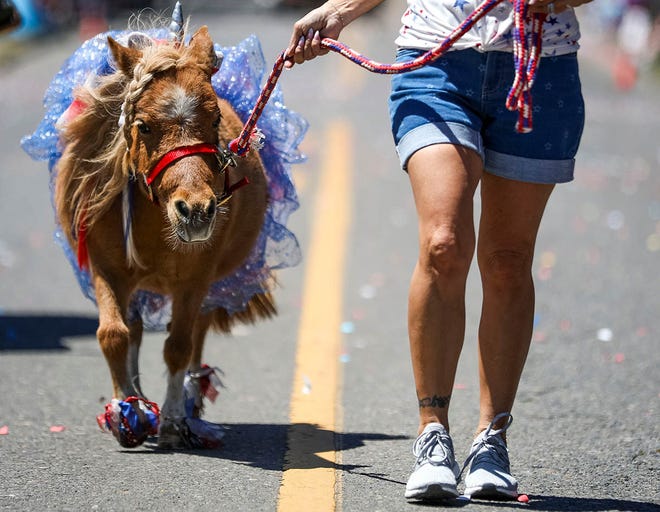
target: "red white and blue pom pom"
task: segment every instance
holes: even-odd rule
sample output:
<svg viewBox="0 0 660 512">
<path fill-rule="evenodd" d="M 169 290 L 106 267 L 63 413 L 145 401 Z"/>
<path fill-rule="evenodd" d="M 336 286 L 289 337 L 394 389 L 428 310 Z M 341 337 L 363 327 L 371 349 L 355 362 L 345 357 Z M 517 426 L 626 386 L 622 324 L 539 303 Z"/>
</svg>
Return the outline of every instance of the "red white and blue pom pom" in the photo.
<svg viewBox="0 0 660 512">
<path fill-rule="evenodd" d="M 122 447 L 132 448 L 140 445 L 150 436 L 157 435 L 159 422 L 159 409 L 157 404 L 139 397 L 132 396 L 122 400 L 114 399 L 105 406 L 105 413 L 96 416 L 100 429 L 111 431 Z"/>
</svg>

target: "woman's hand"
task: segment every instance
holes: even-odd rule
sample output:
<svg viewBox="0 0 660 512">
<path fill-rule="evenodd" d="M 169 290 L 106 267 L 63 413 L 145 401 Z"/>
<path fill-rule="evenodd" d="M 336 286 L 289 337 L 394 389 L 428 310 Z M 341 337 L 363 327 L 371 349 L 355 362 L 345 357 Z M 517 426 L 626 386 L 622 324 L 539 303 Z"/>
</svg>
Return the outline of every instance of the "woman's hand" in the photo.
<svg viewBox="0 0 660 512">
<path fill-rule="evenodd" d="M 551 13 L 558 13 L 563 11 L 570 7 L 576 7 L 590 2 L 593 0 L 528 0 L 528 4 L 530 8 L 530 12 Z"/>
<path fill-rule="evenodd" d="M 300 64 L 315 57 L 326 54 L 329 50 L 321 46 L 321 39 L 325 37 L 337 39 L 345 24 L 339 9 L 331 0 L 311 11 L 295 23 L 293 29 L 289 45 L 286 51 L 287 59 L 284 67 L 291 68 L 294 64 Z"/>
</svg>

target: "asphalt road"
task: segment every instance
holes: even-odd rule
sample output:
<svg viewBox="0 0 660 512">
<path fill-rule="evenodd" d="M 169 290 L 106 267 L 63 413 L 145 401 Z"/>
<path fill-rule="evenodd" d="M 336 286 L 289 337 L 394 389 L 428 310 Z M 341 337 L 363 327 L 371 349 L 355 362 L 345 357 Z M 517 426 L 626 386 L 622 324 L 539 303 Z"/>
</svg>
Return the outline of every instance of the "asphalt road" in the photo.
<svg viewBox="0 0 660 512">
<path fill-rule="evenodd" d="M 236 331 L 232 337 L 213 336 L 207 343 L 207 362 L 223 368 L 226 387 L 207 417 L 228 426 L 225 447 L 216 451 L 158 452 L 152 444 L 126 451 L 96 426 L 95 418 L 109 398 L 110 380 L 95 337 L 95 308 L 81 294 L 61 250 L 52 240 L 53 221 L 46 164 L 30 160 L 19 147 L 19 139 L 35 129 L 43 113 L 41 98 L 51 78 L 79 43 L 76 32 L 21 45 L 0 40 L 3 60 L 0 69 L 0 493 L 0 509 L 16 511 L 49 510 L 276 510 L 286 451 L 290 402 L 301 316 L 307 306 L 303 292 L 321 172 L 338 157 L 327 151 L 336 126 L 342 126 L 351 143 L 339 149 L 348 160 L 351 193 L 332 207 L 350 210 L 346 263 L 341 281 L 341 319 L 335 326 L 341 340 L 338 400 L 335 432 L 337 484 L 333 493 L 339 511 L 396 511 L 417 509 L 403 499 L 403 488 L 413 463 L 411 447 L 416 429 L 416 403 L 408 355 L 405 315 L 408 280 L 416 257 L 416 228 L 410 190 L 392 148 L 385 105 L 389 86 L 386 78 L 367 74 L 333 54 L 285 73 L 280 81 L 286 104 L 311 122 L 303 147 L 309 160 L 293 169 L 302 204 L 290 221 L 303 249 L 303 264 L 280 273 L 279 316 L 273 321 Z M 613 87 L 608 68 L 612 55 L 595 32 L 586 36 L 582 64 L 588 120 L 573 183 L 556 188 L 542 226 L 536 255 L 537 308 L 533 344 L 520 387 L 509 437 L 513 471 L 530 503 L 461 502 L 432 506 L 485 511 L 509 509 L 597 511 L 660 511 L 660 377 L 658 356 L 660 289 L 660 81 L 647 72 L 632 91 L 622 92 Z M 300 12 L 198 5 L 190 1 L 193 25 L 208 24 L 217 43 L 231 46 L 253 32 L 260 37 L 269 64 L 287 43 L 290 27 Z M 466 455 L 477 418 L 476 334 L 480 295 L 477 272 L 468 282 L 468 328 L 451 409 L 452 430 L 459 460 Z M 391 61 L 400 5 L 392 2 L 346 29 L 342 40 L 380 61 Z M 164 396 L 165 369 L 161 355 L 163 334 L 148 334 L 142 356 L 143 387 L 150 397 Z M 300 510 L 325 511 L 300 488 Z M 296 470 L 310 471 L 328 464 L 321 458 Z"/>
</svg>

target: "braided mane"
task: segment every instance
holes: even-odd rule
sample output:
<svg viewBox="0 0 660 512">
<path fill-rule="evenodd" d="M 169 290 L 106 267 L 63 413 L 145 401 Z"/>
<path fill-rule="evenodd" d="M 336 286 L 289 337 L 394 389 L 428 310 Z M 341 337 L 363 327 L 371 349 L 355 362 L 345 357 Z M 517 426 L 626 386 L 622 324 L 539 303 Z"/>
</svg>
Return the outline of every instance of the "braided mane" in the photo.
<svg viewBox="0 0 660 512">
<path fill-rule="evenodd" d="M 135 106 L 155 76 L 177 67 L 186 65 L 190 59 L 186 52 L 186 47 L 159 40 L 157 44 L 148 44 L 141 48 L 142 56 L 135 65 L 132 76 L 127 76 L 120 71 L 104 76 L 93 76 L 74 93 L 74 102 L 82 106 L 82 112 L 62 126 L 62 140 L 67 149 L 59 163 L 60 187 L 56 192 L 56 207 L 63 217 L 62 227 L 67 235 L 73 233 L 75 238 L 83 223 L 88 229 L 106 212 L 126 187 L 135 170 L 130 168 L 127 136 L 135 119 Z"/>
</svg>

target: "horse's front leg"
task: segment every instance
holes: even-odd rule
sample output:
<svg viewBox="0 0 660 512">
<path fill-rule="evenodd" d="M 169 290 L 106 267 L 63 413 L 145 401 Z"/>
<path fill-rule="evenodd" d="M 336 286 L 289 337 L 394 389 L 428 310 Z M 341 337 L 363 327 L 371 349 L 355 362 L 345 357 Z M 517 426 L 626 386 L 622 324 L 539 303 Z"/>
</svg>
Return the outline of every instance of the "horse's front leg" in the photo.
<svg viewBox="0 0 660 512">
<path fill-rule="evenodd" d="M 188 295 L 184 297 L 173 297 L 172 320 L 170 326 L 169 335 L 165 342 L 164 351 L 164 358 L 168 371 L 168 378 L 166 395 L 161 412 L 158 440 L 158 447 L 165 449 L 179 449 L 189 447 L 186 419 L 184 387 L 184 380 L 186 371 L 190 363 L 193 350 L 193 332 L 196 318 L 200 309 L 203 296 L 192 296 Z"/>
<path fill-rule="evenodd" d="M 200 380 L 204 378 L 208 379 L 210 377 L 204 374 L 204 370 L 202 367 L 202 361 L 205 338 L 211 322 L 211 313 L 200 313 L 197 317 L 194 326 L 192 340 L 192 354 L 189 366 L 189 377 L 186 387 L 187 401 L 193 401 L 192 405 L 187 403 L 187 407 L 192 410 L 188 411 L 190 417 L 201 418 L 204 405 L 202 387 Z"/>
<path fill-rule="evenodd" d="M 99 326 L 97 330 L 97 338 L 109 368 L 113 385 L 113 397 L 122 400 L 129 396 L 136 394 L 136 390 L 130 378 L 127 364 L 129 348 L 130 332 L 125 320 L 125 315 L 129 292 L 124 286 L 108 279 L 99 274 L 94 274 L 94 284 L 99 313 Z"/>
<path fill-rule="evenodd" d="M 127 304 L 130 292 L 125 279 L 109 278 L 97 271 L 94 275 L 94 283 L 99 313 L 99 326 L 97 332 L 97 338 L 108 365 L 113 383 L 113 401 L 106 406 L 106 412 L 98 417 L 99 425 L 110 430 L 123 447 L 134 447 L 143 443 L 149 435 L 153 435 L 157 419 L 149 417 L 153 411 L 148 412 L 141 400 L 128 397 L 141 397 L 138 380 L 133 377 L 137 374 L 137 352 L 141 335 L 141 323 L 132 323 L 130 328 L 127 324 L 126 319 Z"/>
<path fill-rule="evenodd" d="M 136 392 L 136 396 L 143 397 L 144 399 L 145 396 L 141 388 L 139 366 L 139 355 L 143 332 L 143 322 L 137 313 L 136 318 L 131 320 L 129 324 L 129 335 L 128 362 L 128 370 L 130 379 Z"/>
</svg>

